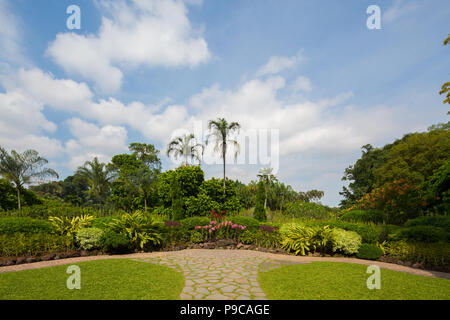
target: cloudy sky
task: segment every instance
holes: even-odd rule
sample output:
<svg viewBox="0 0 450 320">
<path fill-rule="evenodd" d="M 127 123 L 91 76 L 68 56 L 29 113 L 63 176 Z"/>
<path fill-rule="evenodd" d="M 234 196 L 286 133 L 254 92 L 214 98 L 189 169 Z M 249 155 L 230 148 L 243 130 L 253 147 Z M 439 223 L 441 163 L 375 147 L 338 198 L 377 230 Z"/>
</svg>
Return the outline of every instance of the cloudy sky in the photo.
<svg viewBox="0 0 450 320">
<path fill-rule="evenodd" d="M 276 168 L 278 178 L 299 190 L 319 189 L 325 191 L 324 204 L 338 205 L 344 169 L 359 158 L 361 146 L 370 143 L 379 147 L 409 132 L 420 131 L 435 123 L 449 121 L 438 89 L 450 76 L 450 48 L 441 44 L 450 30 L 450 3 L 446 0 L 311 1 L 293 0 L 184 0 L 121 0 L 115 1 L 67 0 L 0 0 L 0 145 L 8 149 L 35 149 L 50 160 L 50 165 L 64 178 L 80 165 L 96 156 L 106 163 L 114 154 L 127 152 L 129 142 L 153 143 L 163 152 L 168 141 L 182 129 L 205 134 L 207 120 L 222 117 L 242 124 L 242 135 L 256 132 L 258 136 L 258 160 L 227 166 L 228 176 L 246 182 L 255 179 L 259 168 L 270 165 Z M 366 7 L 376 3 L 381 9 L 381 30 L 368 30 Z M 66 7 L 76 4 L 81 10 L 81 30 L 68 30 Z M 207 177 L 221 176 L 221 164 L 204 165 Z M 177 166 L 171 160 L 162 156 L 164 170 Z M 272 145 L 268 148 L 273 163 L 266 163 L 264 141 Z M 248 138 L 242 154 L 248 153 L 253 145 Z"/>
</svg>

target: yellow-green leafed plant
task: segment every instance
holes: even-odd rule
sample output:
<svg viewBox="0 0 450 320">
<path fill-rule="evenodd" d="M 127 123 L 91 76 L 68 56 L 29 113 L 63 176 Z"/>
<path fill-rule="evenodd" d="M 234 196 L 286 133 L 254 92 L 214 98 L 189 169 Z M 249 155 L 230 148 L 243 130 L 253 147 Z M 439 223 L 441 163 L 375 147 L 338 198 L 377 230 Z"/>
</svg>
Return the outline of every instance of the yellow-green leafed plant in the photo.
<svg viewBox="0 0 450 320">
<path fill-rule="evenodd" d="M 289 223 L 281 226 L 280 233 L 282 237 L 281 245 L 282 243 L 282 248 L 288 251 L 294 251 L 296 255 L 304 255 L 310 250 L 312 237 L 313 237 L 315 232 L 312 228 L 303 226 L 304 225 L 293 223 Z"/>
<path fill-rule="evenodd" d="M 139 248 L 142 252 L 144 250 L 144 246 L 148 243 L 152 243 L 154 245 L 158 245 L 161 243 L 162 237 L 160 232 L 158 223 L 150 217 L 146 216 L 140 211 L 137 211 L 131 214 L 123 214 L 120 218 L 116 218 L 110 223 L 108 225 L 112 231 L 126 235 L 133 244 L 135 248 Z"/>
<path fill-rule="evenodd" d="M 72 217 L 74 218 L 62 217 L 58 217 L 52 216 L 48 218 L 55 230 L 57 234 L 62 235 L 73 236 L 76 232 L 82 228 L 86 228 L 90 225 L 94 218 L 93 216 L 89 215 L 81 215 L 83 216 Z"/>
</svg>

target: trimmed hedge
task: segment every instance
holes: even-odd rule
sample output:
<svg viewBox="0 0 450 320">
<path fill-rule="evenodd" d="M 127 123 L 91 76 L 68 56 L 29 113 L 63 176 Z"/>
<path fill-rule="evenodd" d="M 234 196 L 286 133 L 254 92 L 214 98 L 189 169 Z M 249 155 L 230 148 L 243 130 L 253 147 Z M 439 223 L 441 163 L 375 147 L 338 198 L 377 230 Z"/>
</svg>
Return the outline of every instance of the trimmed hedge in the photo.
<svg viewBox="0 0 450 320">
<path fill-rule="evenodd" d="M 228 219 L 230 220 L 235 224 L 246 226 L 249 231 L 255 232 L 259 229 L 260 225 L 260 223 L 257 219 L 241 216 L 235 216 Z"/>
<path fill-rule="evenodd" d="M 49 253 L 65 251 L 73 249 L 73 242 L 71 237 L 57 235 L 44 233 L 39 233 L 28 235 L 21 233 L 17 233 L 13 235 L 0 235 L 0 256 L 37 256 Z"/>
<path fill-rule="evenodd" d="M 422 216 L 424 217 L 420 217 L 413 219 L 409 220 L 405 223 L 405 227 L 424 226 L 431 226 L 435 227 L 442 228 L 448 232 L 450 232 L 450 216 Z"/>
<path fill-rule="evenodd" d="M 16 233 L 22 233 L 27 235 L 39 233 L 50 233 L 54 230 L 50 222 L 43 220 L 27 218 L 0 218 L 0 235 L 12 235 Z"/>
<path fill-rule="evenodd" d="M 357 258 L 361 259 L 374 260 L 378 260 L 384 253 L 382 249 L 375 245 L 369 244 L 362 244 L 357 254 L 356 255 Z"/>
<path fill-rule="evenodd" d="M 132 245 L 130 241 L 127 236 L 122 234 L 111 231 L 103 233 L 99 241 L 99 245 L 105 253 L 114 254 L 121 254 L 130 253 Z"/>
<path fill-rule="evenodd" d="M 305 202 L 297 201 L 288 203 L 283 211 L 284 215 L 297 218 L 308 219 L 325 219 L 333 217 L 331 210 L 327 207 L 313 202 Z"/>
<path fill-rule="evenodd" d="M 401 229 L 398 235 L 400 239 L 404 239 L 411 242 L 425 242 L 427 243 L 443 241 L 450 241 L 450 234 L 446 232 L 443 228 L 434 227 L 432 226 L 418 225 L 412 227 Z"/>
</svg>

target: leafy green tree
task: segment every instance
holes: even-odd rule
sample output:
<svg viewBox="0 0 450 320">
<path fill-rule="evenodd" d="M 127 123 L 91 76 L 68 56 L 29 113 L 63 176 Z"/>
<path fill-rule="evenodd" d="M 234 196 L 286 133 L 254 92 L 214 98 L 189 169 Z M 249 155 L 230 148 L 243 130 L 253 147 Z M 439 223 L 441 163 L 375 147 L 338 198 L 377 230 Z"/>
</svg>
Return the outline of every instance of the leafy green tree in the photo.
<svg viewBox="0 0 450 320">
<path fill-rule="evenodd" d="M 223 160 L 223 193 L 225 196 L 226 190 L 226 155 L 228 150 L 228 146 L 231 145 L 234 147 L 235 151 L 234 157 L 237 158 L 240 148 L 238 141 L 229 137 L 232 135 L 232 134 L 239 131 L 240 127 L 240 123 L 234 122 L 228 123 L 226 119 L 220 118 L 216 120 L 210 120 L 208 124 L 208 128 L 210 132 L 205 143 L 208 144 L 212 138 L 215 144 L 214 151 L 216 152 L 220 152 L 221 157 Z"/>
<path fill-rule="evenodd" d="M 377 187 L 393 181 L 401 179 L 413 184 L 418 185 L 424 183 L 433 173 L 437 169 L 443 165 L 450 156 L 450 130 L 438 128 L 431 131 L 409 135 L 399 143 L 393 146 L 388 153 L 387 160 L 381 167 L 374 169 Z"/>
<path fill-rule="evenodd" d="M 84 166 L 78 168 L 77 173 L 88 181 L 89 186 L 88 195 L 94 199 L 99 206 L 101 215 L 103 213 L 103 209 L 109 194 L 111 181 L 117 176 L 111 168 L 106 166 L 106 164 L 99 162 L 97 156 L 91 161 L 86 161 Z"/>
<path fill-rule="evenodd" d="M 184 203 L 179 181 L 175 175 L 174 174 L 171 178 L 170 184 L 172 203 L 172 216 L 173 220 L 178 221 L 182 220 L 185 216 Z"/>
<path fill-rule="evenodd" d="M 257 220 L 262 222 L 267 220 L 266 209 L 264 206 L 265 198 L 265 186 L 262 180 L 258 184 L 256 196 L 256 200 L 254 212 L 253 217 Z"/>
<path fill-rule="evenodd" d="M 450 160 L 447 160 L 443 165 L 434 171 L 432 176 L 422 185 L 422 189 L 426 199 L 427 210 L 430 211 L 441 214 L 448 214 L 450 211 Z"/>
<path fill-rule="evenodd" d="M 204 147 L 203 143 L 197 143 L 194 134 L 190 133 L 192 134 L 187 134 L 176 138 L 171 141 L 168 145 L 167 151 L 167 155 L 169 158 L 172 154 L 175 158 L 175 159 L 182 158 L 184 159 L 182 165 L 186 166 L 190 164 L 188 160 L 190 158 L 192 165 L 195 160 L 201 163 Z"/>
<path fill-rule="evenodd" d="M 376 186 L 375 169 L 381 167 L 386 161 L 388 152 L 391 146 L 390 144 L 381 149 L 372 147 L 374 146 L 369 144 L 362 147 L 362 157 L 354 164 L 345 169 L 344 175 L 342 179 L 344 181 L 350 181 L 348 187 L 343 186 L 343 191 L 339 193 L 345 198 L 341 202 L 340 206 L 346 208 L 351 206 L 365 194 L 371 192 Z"/>
<path fill-rule="evenodd" d="M 261 169 L 260 169 L 257 175 L 257 176 L 260 180 L 264 182 L 265 190 L 265 195 L 264 206 L 265 210 L 267 207 L 268 191 L 269 187 L 278 179 L 271 173 L 273 172 L 273 168 L 263 168 Z"/>
<path fill-rule="evenodd" d="M 52 169 L 43 167 L 49 162 L 44 158 L 40 156 L 36 150 L 27 150 L 20 154 L 13 149 L 9 155 L 4 149 L 0 147 L 0 175 L 4 177 L 7 180 L 13 183 L 17 192 L 18 210 L 21 211 L 21 191 L 24 187 L 24 185 L 31 183 L 39 179 L 44 179 L 48 177 L 58 177 L 58 174 Z"/>
<path fill-rule="evenodd" d="M 304 192 L 299 192 L 299 199 L 304 202 L 318 202 L 324 196 L 324 192 L 319 190 L 314 190 L 316 189 Z"/>
<path fill-rule="evenodd" d="M 446 97 L 443 102 L 445 105 L 446 103 L 450 104 L 450 82 L 447 82 L 443 84 L 439 93 L 440 94 L 446 94 Z M 449 35 L 444 41 L 444 45 L 446 45 L 450 43 L 450 33 Z M 448 114 L 450 114 L 450 111 L 448 111 Z"/>
<path fill-rule="evenodd" d="M 130 143 L 129 150 L 133 152 L 137 159 L 141 161 L 152 170 L 159 171 L 161 170 L 161 162 L 159 158 L 159 150 L 156 149 L 154 145 L 150 144 L 140 143 Z"/>
</svg>

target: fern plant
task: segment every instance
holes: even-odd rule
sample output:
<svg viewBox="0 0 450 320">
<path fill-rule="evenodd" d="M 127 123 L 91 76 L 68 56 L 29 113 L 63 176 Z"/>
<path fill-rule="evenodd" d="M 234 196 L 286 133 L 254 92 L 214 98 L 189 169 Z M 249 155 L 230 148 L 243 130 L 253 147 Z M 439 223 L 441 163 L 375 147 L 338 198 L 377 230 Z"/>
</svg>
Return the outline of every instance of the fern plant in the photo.
<svg viewBox="0 0 450 320">
<path fill-rule="evenodd" d="M 142 251 L 144 250 L 144 246 L 148 243 L 152 243 L 154 245 L 158 245 L 161 243 L 162 237 L 158 223 L 150 217 L 146 216 L 140 211 L 137 211 L 131 214 L 128 213 L 123 215 L 119 218 L 115 218 L 112 222 L 108 224 L 111 231 L 126 235 L 136 249 L 137 247 Z"/>
</svg>

